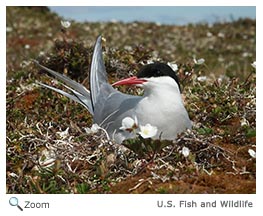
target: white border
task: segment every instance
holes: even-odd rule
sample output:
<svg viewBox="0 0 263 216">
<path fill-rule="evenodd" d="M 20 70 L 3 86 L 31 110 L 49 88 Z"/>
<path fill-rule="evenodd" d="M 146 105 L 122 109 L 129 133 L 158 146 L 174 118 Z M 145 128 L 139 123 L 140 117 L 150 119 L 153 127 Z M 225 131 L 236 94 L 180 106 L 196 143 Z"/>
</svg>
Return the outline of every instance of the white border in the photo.
<svg viewBox="0 0 263 216">
<path fill-rule="evenodd" d="M 6 51 L 6 47 L 3 41 L 6 41 L 5 20 L 5 6 L 19 5 L 23 6 L 32 5 L 38 5 L 59 6 L 96 6 L 111 6 L 115 5 L 132 6 L 162 5 L 193 6 L 257 6 L 257 56 L 261 59 L 261 51 L 258 47 L 263 47 L 261 38 L 263 38 L 262 31 L 262 15 L 263 13 L 261 1 L 249 0 L 251 1 L 239 0 L 227 0 L 213 1 L 209 0 L 203 1 L 191 1 L 187 0 L 181 1 L 169 1 L 165 0 L 159 1 L 148 1 L 134 0 L 127 3 L 123 2 L 115 1 L 98 0 L 89 2 L 77 0 L 73 1 L 69 0 L 65 1 L 47 0 L 45 2 L 29 0 L 27 1 L 11 0 L 1 1 L 0 15 L 1 43 L 0 42 L 1 62 L 1 71 L 0 75 L 1 85 L 1 98 L 0 103 L 2 110 L 1 112 L 0 137 L 0 206 L 1 212 L 9 213 L 7 215 L 18 215 L 25 212 L 27 215 L 46 214 L 54 215 L 59 214 L 76 214 L 84 213 L 87 215 L 91 214 L 106 215 L 141 215 L 145 214 L 150 215 L 167 215 L 165 214 L 176 215 L 180 214 L 189 215 L 203 215 L 220 214 L 231 215 L 235 214 L 242 215 L 258 215 L 258 210 L 262 209 L 262 200 L 257 202 L 262 194 L 262 172 L 260 168 L 257 169 L 257 195 L 215 195 L 211 194 L 207 195 L 175 195 L 177 194 L 169 195 L 17 195 L 22 205 L 25 200 L 37 202 L 50 202 L 51 207 L 48 209 L 27 209 L 21 212 L 15 207 L 11 207 L 8 203 L 9 198 L 14 195 L 6 194 L 6 182 L 5 165 L 6 161 L 5 154 L 5 144 L 6 140 L 5 129 L 6 116 L 4 111 L 6 106 L 5 99 L 5 75 L 6 61 L 5 57 Z M 224 209 L 218 208 L 203 209 L 197 208 L 157 208 L 156 205 L 157 200 L 172 200 L 176 203 L 180 200 L 185 200 L 189 201 L 194 200 L 198 202 L 202 201 L 225 200 L 232 199 L 236 200 L 240 199 L 253 201 L 255 207 L 251 209 L 233 208 Z M 262 109 L 259 96 L 256 104 L 259 111 L 257 114 L 257 164 L 259 167 L 262 163 L 261 155 L 262 151 L 261 134 L 261 124 L 262 116 L 260 112 Z M 262 80 L 262 69 L 261 62 L 257 62 L 257 84 Z M 263 92 L 262 85 L 257 85 L 258 94 Z"/>
</svg>

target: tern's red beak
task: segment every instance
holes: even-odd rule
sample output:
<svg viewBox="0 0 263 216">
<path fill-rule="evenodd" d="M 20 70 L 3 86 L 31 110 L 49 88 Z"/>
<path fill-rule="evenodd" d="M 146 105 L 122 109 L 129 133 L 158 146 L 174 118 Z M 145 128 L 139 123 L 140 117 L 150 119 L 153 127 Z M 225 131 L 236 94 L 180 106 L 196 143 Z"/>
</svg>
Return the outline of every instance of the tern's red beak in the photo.
<svg viewBox="0 0 263 216">
<path fill-rule="evenodd" d="M 143 84 L 145 82 L 147 82 L 147 80 L 138 78 L 139 77 L 134 76 L 132 77 L 130 77 L 116 82 L 111 85 L 113 86 L 124 85 L 128 85 Z"/>
</svg>

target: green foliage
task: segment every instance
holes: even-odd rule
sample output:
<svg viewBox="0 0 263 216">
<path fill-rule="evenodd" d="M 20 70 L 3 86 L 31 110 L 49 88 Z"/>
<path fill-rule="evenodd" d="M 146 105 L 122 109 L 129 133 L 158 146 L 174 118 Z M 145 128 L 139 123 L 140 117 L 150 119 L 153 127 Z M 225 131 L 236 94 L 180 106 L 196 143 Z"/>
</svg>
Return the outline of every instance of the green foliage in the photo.
<svg viewBox="0 0 263 216">
<path fill-rule="evenodd" d="M 198 133 L 202 135 L 209 135 L 213 133 L 213 129 L 207 127 L 204 127 L 197 129 Z"/>
<path fill-rule="evenodd" d="M 252 128 L 248 128 L 246 131 L 246 137 L 249 138 L 256 137 L 256 130 Z"/>
<path fill-rule="evenodd" d="M 172 141 L 168 140 L 154 140 L 150 138 L 145 139 L 140 136 L 137 137 L 139 138 L 129 139 L 124 141 L 123 144 L 125 146 L 135 152 L 139 157 L 144 158 L 148 156 L 153 157 L 155 154 L 160 152 L 162 148 L 166 147 L 164 146 L 172 145 L 173 143 Z"/>
<path fill-rule="evenodd" d="M 86 183 L 80 183 L 76 185 L 77 192 L 81 194 L 84 194 L 88 193 L 89 189 L 90 191 L 90 186 Z"/>
</svg>

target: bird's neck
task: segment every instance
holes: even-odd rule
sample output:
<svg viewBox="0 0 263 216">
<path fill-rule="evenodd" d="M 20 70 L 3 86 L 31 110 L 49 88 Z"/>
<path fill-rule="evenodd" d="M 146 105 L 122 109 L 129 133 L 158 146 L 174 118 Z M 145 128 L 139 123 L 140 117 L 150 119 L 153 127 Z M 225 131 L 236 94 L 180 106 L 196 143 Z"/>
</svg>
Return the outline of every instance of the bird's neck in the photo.
<svg viewBox="0 0 263 216">
<path fill-rule="evenodd" d="M 177 102 L 177 103 L 181 101 L 181 96 L 179 88 L 176 86 L 165 85 L 161 85 L 155 88 L 145 88 L 144 95 L 145 98 L 149 98 L 147 99 L 157 103 L 170 103 Z"/>
</svg>

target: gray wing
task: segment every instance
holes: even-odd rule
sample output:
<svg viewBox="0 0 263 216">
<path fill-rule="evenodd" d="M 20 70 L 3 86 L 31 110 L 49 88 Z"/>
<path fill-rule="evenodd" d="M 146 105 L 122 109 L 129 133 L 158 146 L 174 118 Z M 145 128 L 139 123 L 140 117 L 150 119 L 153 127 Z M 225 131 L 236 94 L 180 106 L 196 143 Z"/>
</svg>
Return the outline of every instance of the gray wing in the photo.
<svg viewBox="0 0 263 216">
<path fill-rule="evenodd" d="M 134 109 L 142 98 L 138 96 L 124 94 L 118 91 L 111 86 L 108 82 L 107 75 L 103 60 L 101 42 L 101 36 L 99 36 L 96 42 L 92 59 L 90 81 L 91 93 L 82 85 L 74 81 L 67 77 L 41 65 L 35 60 L 33 60 L 37 65 L 68 85 L 69 86 L 63 85 L 73 93 L 70 94 L 61 90 L 45 84 L 39 83 L 41 85 L 45 87 L 53 90 L 81 104 L 87 108 L 91 114 L 93 114 L 94 123 L 96 123 L 102 127 L 107 130 L 108 134 L 120 144 L 123 140 L 132 136 L 130 132 L 123 131 L 119 129 L 121 127 L 122 121 L 125 117 L 135 117 Z"/>
<path fill-rule="evenodd" d="M 90 80 L 91 98 L 93 107 L 93 109 L 96 103 L 97 103 L 99 95 L 102 95 L 100 94 L 101 88 L 101 86 L 105 84 L 109 85 L 108 82 L 107 75 L 103 59 L 102 50 L 102 43 L 101 45 L 102 38 L 100 35 L 97 39 L 94 50 L 92 59 L 91 68 Z M 115 90 L 111 87 L 110 91 L 114 91 Z M 109 94 L 111 92 L 104 92 Z"/>
<path fill-rule="evenodd" d="M 94 122 L 105 129 L 106 129 L 111 138 L 115 140 L 117 143 L 121 143 L 125 139 L 134 134 L 129 133 L 119 129 L 122 125 L 122 120 L 126 117 L 130 117 L 134 119 L 136 114 L 135 113 L 135 108 L 139 102 L 143 97 L 125 94 L 120 92 L 116 90 L 112 91 L 108 84 L 101 86 L 101 91 L 99 95 L 98 100 L 94 108 Z M 107 95 L 107 97 L 101 96 L 101 94 Z M 111 94 L 107 94 L 108 91 Z"/>
<path fill-rule="evenodd" d="M 55 91 L 79 103 L 82 105 L 93 115 L 93 109 L 91 104 L 90 91 L 88 90 L 82 85 L 73 80 L 44 66 L 40 64 L 39 63 L 39 62 L 35 60 L 31 60 L 35 63 L 41 68 L 48 72 L 52 75 L 54 76 L 61 81 L 67 84 L 68 85 L 63 85 L 72 92 L 72 95 L 66 92 L 61 90 L 42 83 L 38 83 L 41 85 L 45 87 Z"/>
<path fill-rule="evenodd" d="M 44 87 L 52 90 L 57 92 L 71 99 L 76 102 L 80 103 L 82 105 L 93 115 L 93 110 L 91 109 L 92 105 L 91 106 L 91 101 L 92 100 L 88 99 L 79 93 L 77 92 L 65 85 L 63 85 L 73 93 L 74 94 L 69 94 L 69 93 L 64 91 L 40 82 L 35 82 L 38 84 Z"/>
<path fill-rule="evenodd" d="M 126 132 L 119 129 L 121 127 L 122 121 L 125 117 L 135 117 L 134 108 L 142 98 L 138 96 L 135 96 L 122 93 L 113 88 L 108 82 L 107 75 L 103 60 L 102 49 L 101 42 L 102 38 L 100 35 L 97 39 L 95 46 L 92 60 L 90 80 L 91 92 L 91 97 L 94 113 L 94 123 L 96 123 L 100 126 L 107 130 L 108 134 L 114 139 L 121 144 L 121 141 L 129 136 Z"/>
</svg>

